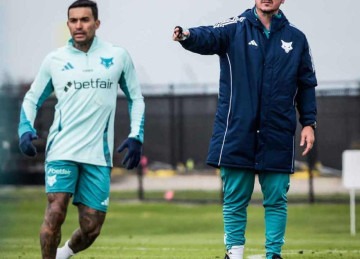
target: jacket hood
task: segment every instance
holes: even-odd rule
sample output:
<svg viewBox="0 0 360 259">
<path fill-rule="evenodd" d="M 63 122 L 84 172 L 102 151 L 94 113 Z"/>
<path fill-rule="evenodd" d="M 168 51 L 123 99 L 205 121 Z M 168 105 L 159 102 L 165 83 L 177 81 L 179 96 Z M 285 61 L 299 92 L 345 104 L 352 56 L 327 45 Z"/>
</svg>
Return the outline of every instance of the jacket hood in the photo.
<svg viewBox="0 0 360 259">
<path fill-rule="evenodd" d="M 278 15 L 272 17 L 271 26 L 271 32 L 274 32 L 279 30 L 284 26 L 289 23 L 286 17 L 282 11 L 280 9 Z M 241 16 L 241 17 L 245 17 L 256 27 L 257 27 L 262 30 L 264 27 L 260 20 L 256 17 L 255 12 L 255 6 L 251 9 L 247 9 Z"/>
</svg>

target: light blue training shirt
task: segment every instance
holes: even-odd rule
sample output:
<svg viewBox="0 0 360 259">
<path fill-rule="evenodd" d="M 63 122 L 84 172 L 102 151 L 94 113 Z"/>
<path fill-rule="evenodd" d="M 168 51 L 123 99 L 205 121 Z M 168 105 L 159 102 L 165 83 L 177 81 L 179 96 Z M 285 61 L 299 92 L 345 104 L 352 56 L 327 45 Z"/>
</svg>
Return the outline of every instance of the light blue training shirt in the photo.
<svg viewBox="0 0 360 259">
<path fill-rule="evenodd" d="M 54 93 L 58 101 L 55 107 L 54 119 L 48 135 L 46 150 L 46 161 L 67 160 L 103 166 L 112 166 L 112 160 L 114 144 L 114 123 L 119 84 L 128 101 L 130 117 L 130 132 L 129 136 L 143 142 L 144 128 L 144 112 L 145 106 L 141 90 L 132 60 L 128 52 L 122 48 L 103 41 L 95 37 L 89 51 L 86 53 L 75 48 L 72 40 L 65 46 L 54 51 L 46 56 L 34 81 L 25 96 L 22 106 L 18 133 L 19 137 L 26 132 L 30 131 L 36 133 L 34 122 L 38 111 L 47 97 Z"/>
</svg>

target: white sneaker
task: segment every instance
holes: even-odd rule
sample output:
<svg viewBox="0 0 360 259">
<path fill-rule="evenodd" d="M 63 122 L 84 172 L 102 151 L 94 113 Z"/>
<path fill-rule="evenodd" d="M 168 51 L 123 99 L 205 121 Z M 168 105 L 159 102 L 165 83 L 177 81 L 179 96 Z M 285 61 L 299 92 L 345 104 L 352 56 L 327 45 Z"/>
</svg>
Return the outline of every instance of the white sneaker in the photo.
<svg viewBox="0 0 360 259">
<path fill-rule="evenodd" d="M 230 250 L 229 249 L 225 255 L 225 258 L 223 259 L 243 259 L 244 247 L 245 246 L 233 246 Z"/>
<path fill-rule="evenodd" d="M 56 258 L 57 259 L 67 259 L 71 258 L 74 254 L 74 253 L 71 249 L 68 244 L 69 240 L 68 240 L 63 247 L 57 249 Z"/>
</svg>

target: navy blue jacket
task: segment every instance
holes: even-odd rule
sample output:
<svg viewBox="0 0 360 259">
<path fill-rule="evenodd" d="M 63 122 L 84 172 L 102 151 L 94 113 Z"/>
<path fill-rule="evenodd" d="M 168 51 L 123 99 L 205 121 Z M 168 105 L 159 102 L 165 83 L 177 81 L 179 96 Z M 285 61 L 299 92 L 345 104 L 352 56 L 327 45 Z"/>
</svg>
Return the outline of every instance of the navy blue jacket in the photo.
<svg viewBox="0 0 360 259">
<path fill-rule="evenodd" d="M 212 26 L 203 26 L 189 29 L 191 35 L 185 40 L 180 42 L 184 48 L 193 52 L 205 55 L 218 54 L 220 59 L 220 80 L 218 104 L 207 160 L 208 164 L 217 167 L 231 167 L 261 171 L 294 173 L 295 136 L 296 126 L 296 107 L 299 113 L 299 119 L 302 126 L 310 125 L 316 122 L 316 107 L 315 88 L 317 82 L 309 46 L 305 35 L 298 29 L 291 25 L 281 11 L 278 16 L 272 18 L 269 38 L 265 34 L 263 25 L 257 18 L 252 8 L 238 16 Z"/>
</svg>

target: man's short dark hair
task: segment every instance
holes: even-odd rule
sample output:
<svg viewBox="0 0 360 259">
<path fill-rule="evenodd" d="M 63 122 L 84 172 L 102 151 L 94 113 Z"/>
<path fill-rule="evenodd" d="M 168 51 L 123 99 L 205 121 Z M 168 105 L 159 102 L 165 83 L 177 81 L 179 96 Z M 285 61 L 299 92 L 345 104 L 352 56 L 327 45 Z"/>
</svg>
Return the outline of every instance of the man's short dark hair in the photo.
<svg viewBox="0 0 360 259">
<path fill-rule="evenodd" d="M 70 5 L 68 9 L 68 16 L 69 18 L 69 13 L 70 9 L 74 8 L 83 7 L 87 7 L 91 8 L 93 16 L 95 20 L 98 20 L 98 10 L 97 3 L 93 1 L 89 0 L 77 0 Z"/>
</svg>

